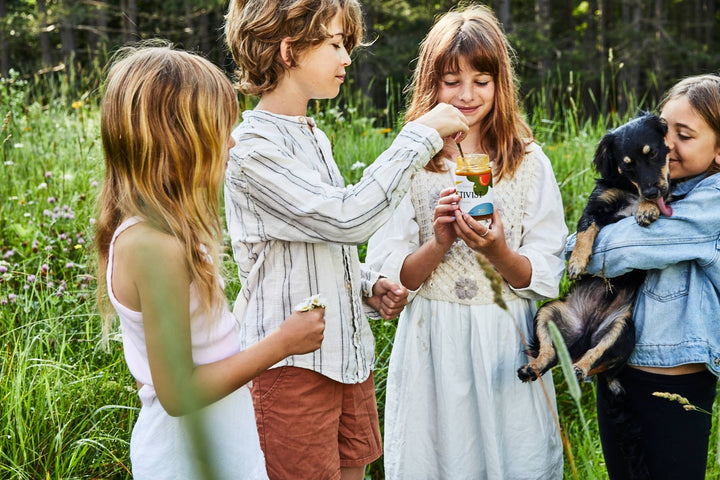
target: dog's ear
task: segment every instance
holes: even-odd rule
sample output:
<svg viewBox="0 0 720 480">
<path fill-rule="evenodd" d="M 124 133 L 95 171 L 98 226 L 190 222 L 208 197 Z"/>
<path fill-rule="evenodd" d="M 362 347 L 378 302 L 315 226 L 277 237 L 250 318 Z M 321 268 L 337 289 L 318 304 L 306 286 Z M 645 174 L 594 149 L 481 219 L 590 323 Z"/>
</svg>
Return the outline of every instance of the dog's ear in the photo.
<svg viewBox="0 0 720 480">
<path fill-rule="evenodd" d="M 610 178 L 617 174 L 618 164 L 617 166 L 615 147 L 615 133 L 612 131 L 603 136 L 597 147 L 593 161 L 600 176 L 604 178 Z"/>
<path fill-rule="evenodd" d="M 666 120 L 656 115 L 653 115 L 653 120 L 655 127 L 662 135 L 664 138 L 667 134 L 668 130 L 668 126 Z"/>
</svg>

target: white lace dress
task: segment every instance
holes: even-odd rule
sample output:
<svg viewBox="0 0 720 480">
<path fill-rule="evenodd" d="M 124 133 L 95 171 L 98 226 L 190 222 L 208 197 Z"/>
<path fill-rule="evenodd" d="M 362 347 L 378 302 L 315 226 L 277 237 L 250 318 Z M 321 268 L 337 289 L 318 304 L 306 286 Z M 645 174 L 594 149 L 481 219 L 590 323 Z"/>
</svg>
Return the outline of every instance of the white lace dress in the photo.
<svg viewBox="0 0 720 480">
<path fill-rule="evenodd" d="M 508 245 L 529 259 L 533 270 L 531 283 L 526 289 L 513 290 L 503 281 L 502 292 L 508 312 L 494 304 L 490 285 L 472 251 L 460 240 L 453 245 L 441 263 L 419 289 L 411 294 L 412 299 L 401 315 L 392 350 L 387 382 L 385 416 L 385 471 L 387 479 L 437 480 L 490 479 L 561 479 L 563 467 L 561 440 L 552 414 L 556 410 L 554 389 L 551 374 L 544 375 L 547 398 L 539 382 L 524 384 L 516 377 L 516 369 L 527 362 L 520 333 L 527 339 L 531 331 L 537 300 L 556 297 L 565 264 L 561 256 L 567 233 L 560 194 L 549 160 L 534 143 L 513 178 L 497 182 L 494 187 L 494 206 L 500 212 Z M 433 173 L 423 170 L 416 174 L 410 191 L 388 223 L 370 239 L 366 260 L 368 266 L 397 281 L 404 258 L 433 236 L 432 217 L 441 190 L 454 184 L 454 163 L 448 162 L 450 172 Z"/>
</svg>

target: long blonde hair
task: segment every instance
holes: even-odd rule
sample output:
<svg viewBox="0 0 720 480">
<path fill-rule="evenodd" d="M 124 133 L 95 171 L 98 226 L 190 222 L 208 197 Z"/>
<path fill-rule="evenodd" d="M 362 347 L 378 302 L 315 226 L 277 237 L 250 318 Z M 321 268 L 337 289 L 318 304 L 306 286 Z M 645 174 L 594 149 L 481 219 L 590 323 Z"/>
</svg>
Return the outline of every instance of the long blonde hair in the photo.
<svg viewBox="0 0 720 480">
<path fill-rule="evenodd" d="M 231 131 L 238 118 L 237 95 L 227 77 L 213 64 L 199 56 L 154 43 L 136 47 L 127 47 L 117 53 L 107 76 L 101 110 L 101 131 L 106 170 L 102 187 L 97 203 L 97 217 L 95 241 L 98 255 L 98 299 L 107 333 L 109 325 L 106 276 L 109 246 L 114 232 L 124 219 L 138 215 L 154 227 L 176 237 L 184 247 L 187 266 L 191 280 L 198 292 L 201 310 L 213 314 L 226 301 L 219 275 L 218 247 L 222 231 L 219 216 L 220 197 Z"/>
<path fill-rule="evenodd" d="M 477 71 L 491 74 L 495 83 L 494 105 L 480 127 L 483 146 L 495 164 L 495 174 L 497 179 L 513 174 L 524 158 L 527 146 L 532 140 L 532 132 L 522 117 L 520 105 L 516 92 L 517 81 L 514 74 L 511 57 L 513 52 L 494 14 L 486 6 L 472 5 L 464 9 L 451 11 L 445 14 L 437 21 L 421 44 L 418 63 L 409 90 L 411 96 L 405 116 L 405 121 L 413 121 L 437 105 L 438 89 L 442 76 L 449 71 L 457 71 L 461 59 L 465 59 Z M 444 148 L 426 168 L 432 171 L 441 171 L 445 168 L 439 160 L 448 154 Z"/>
</svg>

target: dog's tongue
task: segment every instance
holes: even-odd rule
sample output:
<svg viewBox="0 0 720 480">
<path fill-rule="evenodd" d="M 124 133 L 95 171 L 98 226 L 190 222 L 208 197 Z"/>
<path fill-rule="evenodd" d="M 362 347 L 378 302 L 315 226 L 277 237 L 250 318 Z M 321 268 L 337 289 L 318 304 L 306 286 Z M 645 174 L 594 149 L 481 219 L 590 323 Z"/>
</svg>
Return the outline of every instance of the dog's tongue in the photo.
<svg viewBox="0 0 720 480">
<path fill-rule="evenodd" d="M 656 203 L 662 214 L 668 217 L 672 216 L 673 211 L 671 206 L 665 204 L 664 200 L 661 196 L 656 201 Z"/>
</svg>

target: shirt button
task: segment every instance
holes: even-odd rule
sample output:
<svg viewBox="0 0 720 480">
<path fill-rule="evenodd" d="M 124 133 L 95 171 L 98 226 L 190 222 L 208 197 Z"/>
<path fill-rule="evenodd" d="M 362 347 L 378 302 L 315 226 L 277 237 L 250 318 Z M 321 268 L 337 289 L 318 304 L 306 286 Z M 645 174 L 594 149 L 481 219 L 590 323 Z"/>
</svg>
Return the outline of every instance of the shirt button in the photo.
<svg viewBox="0 0 720 480">
<path fill-rule="evenodd" d="M 713 361 L 713 362 L 716 367 L 720 367 L 720 358 L 715 358 Z"/>
</svg>

